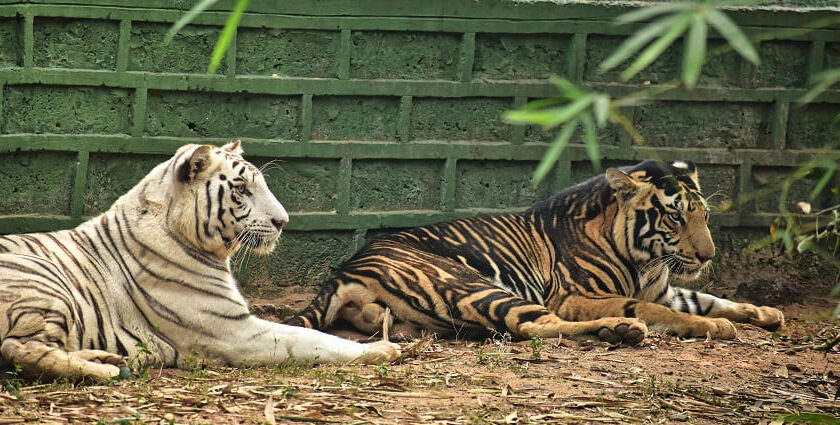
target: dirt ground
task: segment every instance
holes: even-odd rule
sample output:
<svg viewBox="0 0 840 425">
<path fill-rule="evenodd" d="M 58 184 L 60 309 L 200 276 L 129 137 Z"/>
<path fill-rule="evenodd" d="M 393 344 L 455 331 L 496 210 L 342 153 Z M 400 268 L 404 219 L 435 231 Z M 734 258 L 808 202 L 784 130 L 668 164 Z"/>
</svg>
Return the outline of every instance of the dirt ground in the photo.
<svg viewBox="0 0 840 425">
<path fill-rule="evenodd" d="M 739 338 L 734 341 L 707 341 L 703 339 L 680 339 L 654 332 L 640 347 L 612 347 L 596 342 L 557 340 L 512 342 L 502 337 L 480 342 L 421 340 L 403 343 L 404 358 L 396 364 L 379 365 L 309 366 L 286 365 L 254 369 L 207 368 L 197 363 L 191 370 L 154 369 L 136 372 L 127 381 L 74 383 L 65 381 L 42 383 L 22 381 L 8 373 L 0 397 L 0 424 L 25 423 L 180 423 L 249 424 L 255 423 L 430 424 L 655 423 L 730 424 L 766 424 L 779 415 L 808 412 L 840 416 L 840 348 L 821 349 L 840 332 L 840 324 L 824 320 L 834 302 L 817 298 L 783 307 L 790 323 L 776 334 L 747 325 L 739 325 Z M 255 312 L 272 319 L 304 304 L 311 295 L 293 295 L 276 301 L 255 303 Z"/>
</svg>

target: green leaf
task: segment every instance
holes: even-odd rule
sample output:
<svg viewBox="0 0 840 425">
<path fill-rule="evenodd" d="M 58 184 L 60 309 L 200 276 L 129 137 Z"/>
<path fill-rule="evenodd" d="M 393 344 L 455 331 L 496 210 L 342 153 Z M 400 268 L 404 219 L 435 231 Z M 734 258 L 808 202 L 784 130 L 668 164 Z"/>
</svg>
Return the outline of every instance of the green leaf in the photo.
<svg viewBox="0 0 840 425">
<path fill-rule="evenodd" d="M 600 94 L 595 97 L 593 104 L 593 111 L 598 127 L 603 128 L 606 124 L 608 120 L 610 111 L 609 109 L 610 105 L 610 99 L 609 95 Z"/>
<path fill-rule="evenodd" d="M 581 89 L 573 83 L 561 77 L 555 76 L 553 75 L 549 77 L 549 81 L 558 87 L 558 88 L 564 96 L 570 99 L 576 99 L 586 94 L 586 92 Z"/>
<path fill-rule="evenodd" d="M 508 122 L 538 124 L 547 129 L 555 127 L 574 118 L 584 110 L 589 107 L 596 95 L 594 94 L 588 94 L 581 98 L 561 107 L 548 109 L 539 111 L 526 111 L 516 110 L 506 112 L 503 116 Z"/>
<path fill-rule="evenodd" d="M 196 16 L 207 9 L 219 0 L 202 0 L 192 8 L 174 23 L 167 33 L 163 41 L 163 46 L 168 45 L 174 37 L 182 28 L 195 19 Z"/>
<path fill-rule="evenodd" d="M 725 14 L 713 8 L 706 10 L 706 18 L 709 23 L 716 28 L 716 29 L 740 55 L 755 65 L 760 65 L 760 60 L 758 54 L 755 49 L 745 35 L 735 23 Z"/>
<path fill-rule="evenodd" d="M 781 416 L 774 419 L 780 421 L 783 423 L 806 422 L 810 424 L 840 425 L 840 418 L 828 415 L 815 413 L 800 413 L 791 415 Z"/>
<path fill-rule="evenodd" d="M 521 110 L 537 110 L 556 105 L 561 104 L 566 102 L 562 99 L 558 98 L 546 98 L 544 99 L 540 99 L 528 102 L 520 107 Z"/>
<path fill-rule="evenodd" d="M 599 146 L 596 127 L 590 114 L 582 114 L 581 119 L 584 131 L 584 144 L 593 167 L 597 170 L 601 168 Z"/>
<path fill-rule="evenodd" d="M 615 18 L 615 22 L 619 25 L 645 20 L 652 17 L 668 13 L 684 11 L 693 8 L 697 5 L 695 3 L 669 3 L 654 5 L 642 8 L 626 13 Z"/>
<path fill-rule="evenodd" d="M 820 94 L 834 84 L 840 81 L 840 68 L 833 69 L 830 69 L 814 75 L 812 81 L 817 84 L 803 96 L 803 97 L 797 101 L 803 103 L 808 103 L 812 101 Z"/>
<path fill-rule="evenodd" d="M 672 26 L 668 32 L 663 35 L 644 50 L 628 68 L 620 74 L 621 80 L 627 81 L 638 73 L 659 57 L 677 38 L 683 34 L 690 24 L 692 20 L 692 13 L 685 13 L 677 16 L 681 18 Z"/>
<path fill-rule="evenodd" d="M 809 197 L 809 200 L 812 201 L 820 194 L 830 181 L 835 172 L 835 168 L 831 168 L 827 169 L 823 175 L 814 187 Z"/>
<path fill-rule="evenodd" d="M 214 74 L 220 65 L 231 42 L 245 9 L 250 0 L 237 0 L 236 6 L 227 19 L 221 34 L 213 50 L 210 63 L 208 67 L 208 74 Z"/>
<path fill-rule="evenodd" d="M 688 88 L 693 88 L 698 80 L 706 56 L 707 38 L 707 24 L 702 14 L 696 12 L 692 17 L 692 22 L 686 40 L 686 50 L 683 58 L 682 73 L 682 77 L 683 81 Z"/>
<path fill-rule="evenodd" d="M 553 143 L 544 154 L 532 178 L 532 185 L 536 186 L 548 175 L 556 161 L 558 160 L 578 125 L 578 119 L 575 118 L 564 126 Z"/>
<path fill-rule="evenodd" d="M 681 15 L 673 15 L 652 23 L 641 29 L 628 38 L 608 57 L 598 66 L 599 72 L 604 72 L 622 63 L 653 39 L 665 32 L 681 19 Z"/>
</svg>

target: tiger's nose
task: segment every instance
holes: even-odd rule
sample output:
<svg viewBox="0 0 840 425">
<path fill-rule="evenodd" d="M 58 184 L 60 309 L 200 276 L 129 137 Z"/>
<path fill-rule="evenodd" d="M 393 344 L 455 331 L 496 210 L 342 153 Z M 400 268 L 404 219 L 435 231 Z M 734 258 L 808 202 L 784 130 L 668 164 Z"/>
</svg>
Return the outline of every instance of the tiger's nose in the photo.
<svg viewBox="0 0 840 425">
<path fill-rule="evenodd" d="M 281 230 L 286 226 L 287 222 L 286 220 L 271 219 L 272 224 L 273 224 L 279 232 Z"/>
</svg>

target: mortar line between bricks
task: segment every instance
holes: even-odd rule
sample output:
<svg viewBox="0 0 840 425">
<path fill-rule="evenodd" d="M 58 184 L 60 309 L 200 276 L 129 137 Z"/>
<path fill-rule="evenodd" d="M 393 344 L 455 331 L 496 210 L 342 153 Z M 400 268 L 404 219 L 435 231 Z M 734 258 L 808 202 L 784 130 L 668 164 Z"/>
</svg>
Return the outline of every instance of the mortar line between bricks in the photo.
<svg viewBox="0 0 840 425">
<path fill-rule="evenodd" d="M 399 118 L 397 132 L 398 130 L 397 138 L 399 142 L 407 142 L 411 140 L 411 118 L 413 106 L 413 96 L 402 96 L 400 100 L 399 114 Z"/>
<path fill-rule="evenodd" d="M 313 94 L 304 94 L 302 98 L 301 113 L 301 122 L 302 126 L 301 133 L 300 137 L 302 142 L 306 142 L 310 141 L 311 137 L 312 121 L 312 104 Z"/>
<path fill-rule="evenodd" d="M 259 139 L 242 137 L 247 156 L 273 156 L 291 158 L 309 158 L 340 159 L 347 156 L 357 159 L 420 159 L 443 160 L 449 157 L 466 160 L 540 161 L 548 145 L 544 143 L 524 143 L 519 145 L 493 142 L 427 140 L 415 140 L 408 144 L 393 142 L 367 141 L 357 141 L 351 144 L 341 141 L 314 140 L 309 143 L 302 143 L 298 140 L 278 139 Z M 144 136 L 133 137 L 126 134 L 28 134 L 0 134 L 0 152 L 33 151 L 76 152 L 80 149 L 96 152 L 170 155 L 184 144 L 194 142 L 194 137 Z M 634 146 L 629 153 L 623 152 L 616 146 L 604 145 L 601 150 L 604 160 L 640 161 L 656 155 L 677 158 L 692 158 L 695 162 L 728 165 L 737 165 L 745 158 L 767 166 L 790 166 L 807 161 L 824 151 L 817 149 L 798 149 L 781 152 L 770 149 L 685 148 Z M 564 159 L 571 161 L 589 161 L 585 146 L 571 143 L 564 152 Z M 208 143 L 223 144 L 230 141 L 230 137 L 208 138 L 201 139 Z"/>
<path fill-rule="evenodd" d="M 89 152 L 84 150 L 78 152 L 77 157 L 77 161 L 74 179 L 71 206 L 71 217 L 76 218 L 81 218 L 83 213 L 85 189 L 87 181 L 87 175 L 89 163 Z"/>
<path fill-rule="evenodd" d="M 511 125 L 511 144 L 522 144 L 524 141 L 525 132 L 527 127 L 524 125 Z M 523 106 L 528 102 L 528 98 L 524 96 L 517 96 L 513 98 L 512 107 L 513 109 L 517 109 Z"/>
<path fill-rule="evenodd" d="M 4 97 L 5 87 L 5 83 L 6 82 L 1 79 L 0 80 L 0 134 L 2 134 L 3 128 L 3 118 L 2 120 L 3 114 Z"/>
<path fill-rule="evenodd" d="M 807 73 L 808 71 L 807 79 L 808 85 L 812 85 L 813 76 L 822 71 L 824 66 L 825 41 L 821 40 L 816 40 L 811 42 L 809 50 L 807 65 Z"/>
<path fill-rule="evenodd" d="M 774 149 L 780 151 L 784 150 L 786 146 L 786 137 L 789 114 L 790 104 L 785 101 L 778 101 L 774 103 L 771 127 L 772 141 Z"/>
<path fill-rule="evenodd" d="M 745 195 L 750 195 L 754 193 L 754 188 L 752 183 L 753 163 L 749 158 L 743 158 L 739 167 L 738 197 L 745 199 Z M 748 214 L 752 213 L 754 208 L 754 200 L 749 200 L 738 206 L 737 214 L 739 218 L 739 225 L 749 223 L 749 221 L 744 219 Z"/>
<path fill-rule="evenodd" d="M 355 229 L 353 236 L 353 241 L 354 249 L 351 255 L 360 250 L 365 246 L 366 240 L 367 229 L 363 228 Z"/>
<path fill-rule="evenodd" d="M 30 69 L 33 67 L 34 57 L 33 59 L 34 51 L 33 45 L 34 43 L 34 16 L 31 14 L 24 14 L 24 52 L 23 63 L 25 69 Z"/>
<path fill-rule="evenodd" d="M 343 156 L 340 160 L 336 186 L 338 193 L 338 197 L 336 207 L 336 213 L 340 215 L 345 215 L 349 214 L 350 206 L 350 194 L 351 188 L 350 181 L 352 177 L 352 159 L 348 156 Z"/>
<path fill-rule="evenodd" d="M 471 81 L 473 72 L 475 55 L 475 32 L 467 32 L 463 34 L 459 49 L 459 58 L 457 70 L 458 80 L 464 82 Z"/>
<path fill-rule="evenodd" d="M 555 174 L 550 184 L 551 191 L 554 193 L 558 192 L 570 185 L 571 175 L 571 161 L 562 158 L 556 163 L 554 172 Z"/>
<path fill-rule="evenodd" d="M 127 71 L 123 72 L 34 68 L 24 73 L 18 68 L 0 69 L 0 79 L 5 79 L 8 84 L 41 84 L 45 85 L 132 88 L 145 87 L 155 90 L 182 91 L 209 91 L 221 93 L 238 93 L 245 92 L 257 94 L 296 95 L 307 93 L 315 95 L 414 96 L 452 98 L 475 97 L 505 97 L 524 96 L 534 98 L 542 98 L 554 88 L 552 84 L 515 81 L 483 82 L 466 82 L 423 80 L 339 80 L 304 78 L 275 78 L 256 76 L 238 76 L 234 78 L 196 74 L 180 74 Z M 771 103 L 777 100 L 795 101 L 806 93 L 806 89 L 759 88 L 755 89 L 698 87 L 692 90 L 674 89 L 662 94 L 658 99 L 666 101 L 707 102 L 748 102 Z M 635 93 L 638 89 L 631 85 L 613 85 L 590 82 L 584 85 L 594 90 L 605 91 L 616 97 Z M 829 90 L 816 98 L 814 102 L 829 103 L 840 103 L 840 90 Z"/>
<path fill-rule="evenodd" d="M 126 72 L 128 65 L 129 47 L 131 30 L 131 20 L 127 19 L 120 20 L 119 33 L 118 50 L 117 55 L 116 72 Z"/>
<path fill-rule="evenodd" d="M 131 134 L 134 137 L 141 137 L 145 130 L 147 110 L 147 88 L 143 87 L 138 87 L 135 91 L 134 101 L 133 118 L 134 122 L 132 127 Z"/>
<path fill-rule="evenodd" d="M 350 72 L 351 46 L 352 41 L 351 36 L 351 30 L 342 28 L 340 36 L 340 42 L 338 56 L 338 69 L 337 76 L 339 80 L 346 80 L 350 78 Z"/>
<path fill-rule="evenodd" d="M 455 211 L 456 194 L 457 158 L 448 157 L 445 162 L 442 172 L 441 182 L 442 186 L 441 191 L 442 195 L 441 204 L 441 210 L 447 212 Z"/>
<path fill-rule="evenodd" d="M 577 33 L 572 36 L 570 49 L 567 53 L 567 74 L 568 78 L 577 83 L 583 82 L 584 67 L 585 63 L 587 33 Z"/>
<path fill-rule="evenodd" d="M 230 43 L 226 52 L 226 63 L 227 67 L 226 72 L 227 77 L 232 78 L 236 76 L 236 64 L 237 48 L 238 32 L 238 28 L 234 28 L 232 38 Z"/>
</svg>

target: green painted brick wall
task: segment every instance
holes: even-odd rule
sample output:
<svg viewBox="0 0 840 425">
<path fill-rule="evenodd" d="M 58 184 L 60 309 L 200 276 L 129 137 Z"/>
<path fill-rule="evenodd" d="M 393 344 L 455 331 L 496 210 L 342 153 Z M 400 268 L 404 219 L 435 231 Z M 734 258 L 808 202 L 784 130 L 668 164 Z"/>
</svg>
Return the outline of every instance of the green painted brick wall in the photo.
<svg viewBox="0 0 840 425">
<path fill-rule="evenodd" d="M 220 2 L 183 29 L 168 46 L 161 46 L 164 34 L 190 3 L 159 0 L 67 0 L 60 3 L 32 1 L 0 1 L 0 191 L 0 232 L 18 232 L 68 227 L 102 211 L 181 144 L 193 142 L 221 143 L 241 137 L 248 158 L 264 168 L 270 188 L 293 215 L 278 251 L 267 257 L 236 257 L 243 286 L 253 294 L 272 295 L 291 285 L 316 286 L 328 272 L 365 242 L 391 230 L 475 214 L 518 210 L 597 173 L 587 160 L 580 133 L 543 184 L 533 189 L 528 178 L 554 134 L 535 127 L 513 127 L 499 119 L 505 110 L 555 93 L 545 79 L 555 74 L 618 95 L 677 79 L 683 50 L 679 42 L 629 84 L 615 84 L 617 71 L 599 74 L 596 67 L 633 28 L 616 26 L 610 21 L 628 6 L 503 0 L 346 0 L 251 2 L 218 75 L 203 74 L 231 2 Z M 763 64 L 754 68 L 732 52 L 709 59 L 697 90 L 667 90 L 661 103 L 639 105 L 622 110 L 645 138 L 645 144 L 634 143 L 622 130 L 610 126 L 600 133 L 604 166 L 628 165 L 648 157 L 697 161 L 705 190 L 716 202 L 770 187 L 834 138 L 830 121 L 840 110 L 840 91 L 831 90 L 806 107 L 795 105 L 811 75 L 840 64 L 840 24 L 807 33 L 778 32 L 837 14 L 829 11 L 750 9 L 731 13 L 750 35 L 777 33 L 758 44 Z M 745 203 L 713 217 L 713 228 L 722 250 L 738 250 L 747 235 L 761 234 L 777 208 L 774 199 Z M 782 5 L 822 6 L 821 0 L 802 0 Z M 791 202 L 808 194 L 806 186 L 795 186 Z M 712 38 L 710 51 L 724 44 Z M 817 207 L 837 200 L 817 199 Z"/>
</svg>

